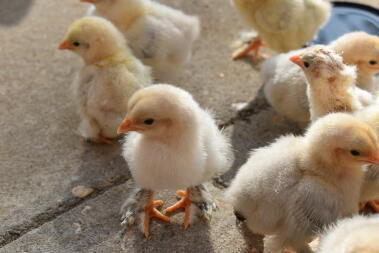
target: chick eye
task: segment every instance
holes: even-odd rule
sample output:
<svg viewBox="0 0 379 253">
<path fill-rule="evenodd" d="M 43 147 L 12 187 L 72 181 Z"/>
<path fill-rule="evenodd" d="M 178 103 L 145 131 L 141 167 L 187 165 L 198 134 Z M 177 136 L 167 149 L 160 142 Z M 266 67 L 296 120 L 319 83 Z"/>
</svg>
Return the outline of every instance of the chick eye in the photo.
<svg viewBox="0 0 379 253">
<path fill-rule="evenodd" d="M 370 60 L 369 63 L 371 65 L 376 65 L 377 63 L 378 62 L 374 60 Z"/>
<path fill-rule="evenodd" d="M 311 65 L 307 62 L 303 62 L 304 66 L 307 68 Z"/>
<path fill-rule="evenodd" d="M 144 124 L 148 125 L 152 125 L 154 123 L 154 119 L 146 119 L 144 122 Z"/>
<path fill-rule="evenodd" d="M 356 156 L 360 156 L 360 152 L 356 150 L 352 150 L 350 151 L 351 155 Z"/>
<path fill-rule="evenodd" d="M 72 45 L 76 47 L 80 46 L 80 43 L 76 41 L 75 41 L 71 44 L 74 44 Z"/>
</svg>

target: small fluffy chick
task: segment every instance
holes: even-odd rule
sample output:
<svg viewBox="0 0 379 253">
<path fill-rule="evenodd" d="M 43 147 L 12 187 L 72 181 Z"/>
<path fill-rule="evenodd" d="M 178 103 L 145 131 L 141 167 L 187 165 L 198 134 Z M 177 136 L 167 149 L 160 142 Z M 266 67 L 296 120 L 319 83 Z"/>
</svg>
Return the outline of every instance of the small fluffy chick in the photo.
<svg viewBox="0 0 379 253">
<path fill-rule="evenodd" d="M 259 37 L 251 41 L 249 45 L 246 45 L 234 53 L 233 58 L 236 59 L 243 57 L 250 51 L 254 51 L 257 57 L 259 48 L 262 45 L 261 40 L 268 44 L 273 50 L 280 52 L 286 52 L 300 48 L 305 45 L 308 41 L 312 40 L 319 29 L 329 18 L 331 9 L 331 5 L 328 1 L 320 0 L 233 0 L 234 5 L 239 13 L 248 25 L 258 32 Z"/>
<path fill-rule="evenodd" d="M 379 253 L 379 235 L 378 231 L 379 225 L 379 215 L 375 215 L 370 217 L 361 216 L 357 216 L 339 221 L 336 225 L 330 228 L 322 237 L 317 253 Z"/>
<path fill-rule="evenodd" d="M 154 208 L 154 204 L 162 204 L 162 202 L 153 202 L 153 190 L 187 188 L 187 190 L 178 192 L 183 198 L 175 205 L 166 209 L 165 212 L 172 212 L 180 208 L 185 208 L 184 226 L 188 227 L 190 223 L 190 214 L 195 207 L 208 208 L 206 199 L 197 200 L 196 204 L 192 194 L 202 189 L 199 185 L 224 172 L 229 168 L 231 161 L 230 157 L 231 153 L 230 145 L 227 139 L 218 128 L 211 114 L 201 108 L 188 92 L 170 85 L 161 84 L 152 86 L 141 90 L 135 93 L 129 102 L 127 115 L 117 131 L 123 133 L 130 131 L 137 131 L 128 135 L 123 146 L 123 153 L 136 184 L 149 192 L 149 197 L 141 203 L 140 209 L 144 212 L 143 225 L 143 232 L 147 238 L 149 231 L 149 222 L 152 215 L 168 220 Z"/>
<path fill-rule="evenodd" d="M 345 63 L 352 65 L 356 65 L 358 70 L 358 82 L 357 86 L 372 93 L 376 93 L 377 91 L 375 75 L 379 72 L 379 37 L 362 32 L 352 32 L 341 37 L 330 44 L 331 47 L 337 52 L 341 54 L 343 58 Z"/>
<path fill-rule="evenodd" d="M 272 106 L 281 114 L 303 125 L 307 125 L 310 119 L 309 112 L 309 105 L 306 93 L 307 82 L 303 71 L 293 64 L 289 59 L 292 56 L 302 53 L 305 49 L 301 49 L 287 54 L 280 54 L 267 60 L 262 64 L 261 73 L 261 77 L 264 84 L 264 92 L 267 99 Z M 375 68 L 369 68 L 370 62 L 379 61 L 376 48 L 379 43 L 379 37 L 370 35 L 363 32 L 354 32 L 343 36 L 331 43 L 331 47 L 334 51 L 341 52 L 341 48 L 345 51 L 342 55 L 345 64 L 354 65 L 358 62 L 362 63 L 357 68 L 357 80 L 356 85 L 370 92 L 372 90 L 369 88 L 374 82 L 374 71 L 370 72 L 367 70 Z M 362 40 L 365 40 L 364 47 L 361 47 Z M 354 55 L 355 60 L 351 61 L 352 57 L 347 56 Z M 370 101 L 362 101 L 366 103 Z"/>
<path fill-rule="evenodd" d="M 363 108 L 361 101 L 361 96 L 366 99 L 370 100 L 371 95 L 355 86 L 356 80 L 356 67 L 345 65 L 341 56 L 336 53 L 328 47 L 319 45 L 311 47 L 303 51 L 303 53 L 291 57 L 290 60 L 300 67 L 303 71 L 308 82 L 307 89 L 307 95 L 309 103 L 310 113 L 310 117 L 312 122 L 325 115 L 332 112 L 351 112 L 359 110 Z"/>
<path fill-rule="evenodd" d="M 113 22 L 125 35 L 134 54 L 147 65 L 152 67 L 154 77 L 160 79 L 168 78 L 174 75 L 186 63 L 190 61 L 193 43 L 198 37 L 200 32 L 200 23 L 197 17 L 187 15 L 180 11 L 150 0 L 80 0 L 83 2 L 88 2 L 94 4 L 96 8 L 93 14 L 101 16 Z"/>
<path fill-rule="evenodd" d="M 227 197 L 238 213 L 246 218 L 247 226 L 254 232 L 265 235 L 264 246 L 264 253 L 280 253 L 285 248 L 290 248 L 298 252 L 312 252 L 308 245 L 317 231 L 337 220 L 337 218 L 357 213 L 361 185 L 363 178 L 363 165 L 371 163 L 379 164 L 379 153 L 378 140 L 374 131 L 367 125 L 359 121 L 352 116 L 342 113 L 332 113 L 316 121 L 308 130 L 304 136 L 296 137 L 292 135 L 283 136 L 269 146 L 252 151 L 248 161 L 241 167 L 227 192 Z"/>
<path fill-rule="evenodd" d="M 111 22 L 99 17 L 86 17 L 76 21 L 69 27 L 63 42 L 59 45 L 59 49 L 67 49 L 79 55 L 83 59 L 84 64 L 73 84 L 78 110 L 81 120 L 79 128 L 80 135 L 89 140 L 110 143 L 108 139 L 117 137 L 117 128 L 125 115 L 128 101 L 132 94 L 139 89 L 151 83 L 150 69 L 142 64 L 131 52 L 127 47 L 123 36 Z"/>
</svg>

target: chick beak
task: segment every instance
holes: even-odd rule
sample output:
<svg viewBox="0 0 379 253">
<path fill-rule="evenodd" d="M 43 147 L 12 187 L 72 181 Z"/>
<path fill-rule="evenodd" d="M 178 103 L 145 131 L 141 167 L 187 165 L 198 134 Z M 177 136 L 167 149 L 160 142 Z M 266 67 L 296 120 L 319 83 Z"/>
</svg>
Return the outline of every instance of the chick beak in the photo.
<svg viewBox="0 0 379 253">
<path fill-rule="evenodd" d="M 80 0 L 80 2 L 94 3 L 94 0 Z"/>
<path fill-rule="evenodd" d="M 59 45 L 58 48 L 58 49 L 63 50 L 67 50 L 65 49 L 69 50 L 73 49 L 73 48 L 67 40 L 62 41 Z"/>
<path fill-rule="evenodd" d="M 301 62 L 301 57 L 300 55 L 296 55 L 291 57 L 288 59 L 297 65 L 300 65 L 298 66 L 302 67 Z"/>
<path fill-rule="evenodd" d="M 136 126 L 131 120 L 125 119 L 120 125 L 117 130 L 117 134 L 120 134 L 125 133 L 131 131 L 142 131 L 143 129 L 139 127 Z"/>
<path fill-rule="evenodd" d="M 375 153 L 369 156 L 369 159 L 366 161 L 372 164 L 374 164 L 379 165 L 379 152 Z"/>
</svg>

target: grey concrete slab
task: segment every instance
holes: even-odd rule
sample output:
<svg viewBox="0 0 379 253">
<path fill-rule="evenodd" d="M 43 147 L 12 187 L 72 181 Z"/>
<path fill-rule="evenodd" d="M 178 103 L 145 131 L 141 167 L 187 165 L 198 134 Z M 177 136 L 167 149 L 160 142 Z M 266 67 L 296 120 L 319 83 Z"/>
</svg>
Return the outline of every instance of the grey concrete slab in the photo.
<svg viewBox="0 0 379 253">
<path fill-rule="evenodd" d="M 0 209 L 0 245 L 49 219 L 79 202 L 71 194 L 71 189 L 79 184 L 100 190 L 110 181 L 126 180 L 129 176 L 124 161 L 119 157 L 120 149 L 119 145 L 107 146 L 85 143 L 76 133 L 78 122 L 70 89 L 70 84 L 81 63 L 78 57 L 69 52 L 62 52 L 56 49 L 70 23 L 85 13 L 87 5 L 76 0 L 62 1 L 38 0 L 40 1 L 0 1 L 1 13 L 5 13 L 0 19 L 1 54 L 0 67 L 0 121 L 1 127 L 0 138 L 3 144 L 0 148 L 0 200 L 1 204 Z M 165 2 L 202 18 L 202 37 L 196 44 L 193 60 L 177 83 L 191 92 L 204 106 L 213 108 L 223 122 L 235 114 L 230 104 L 253 98 L 258 84 L 256 71 L 245 61 L 232 62 L 230 58 L 231 50 L 228 46 L 238 34 L 242 26 L 239 18 L 227 1 L 220 2 L 216 0 L 202 1 L 178 1 L 170 0 Z M 225 77 L 219 77 L 222 72 Z"/>
<path fill-rule="evenodd" d="M 59 217 L 30 232 L 1 249 L 0 252 L 36 252 L 53 253 L 82 252 L 112 252 L 145 253 L 162 252 L 179 253 L 215 252 L 220 253 L 241 252 L 252 252 L 252 248 L 260 249 L 262 244 L 261 237 L 250 233 L 237 223 L 231 206 L 223 201 L 223 192 L 212 185 L 208 185 L 214 197 L 219 208 L 214 214 L 210 222 L 200 219 L 186 230 L 182 226 L 183 214 L 179 212 L 173 215 L 171 223 L 164 223 L 153 219 L 151 226 L 151 236 L 147 240 L 136 227 L 124 231 L 119 223 L 119 208 L 126 197 L 132 184 L 129 183 L 115 187 L 94 199 L 85 202 Z M 166 201 L 165 206 L 171 205 L 176 201 L 172 192 L 165 191 L 158 194 L 160 198 Z"/>
</svg>

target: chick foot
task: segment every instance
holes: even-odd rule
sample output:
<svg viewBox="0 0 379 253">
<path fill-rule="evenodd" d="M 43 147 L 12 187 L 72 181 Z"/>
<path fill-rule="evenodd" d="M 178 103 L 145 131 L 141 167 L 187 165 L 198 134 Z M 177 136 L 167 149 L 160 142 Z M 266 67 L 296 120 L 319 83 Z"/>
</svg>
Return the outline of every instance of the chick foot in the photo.
<svg viewBox="0 0 379 253">
<path fill-rule="evenodd" d="M 143 231 L 143 232 L 146 238 L 148 238 L 149 234 L 149 233 L 151 218 L 155 217 L 162 220 L 166 222 L 170 222 L 170 218 L 164 215 L 154 207 L 159 206 L 160 206 L 164 203 L 163 202 L 162 200 L 151 201 L 145 208 L 144 212 Z"/>
<path fill-rule="evenodd" d="M 373 209 L 375 213 L 379 213 L 379 200 L 376 200 L 372 201 L 368 201 L 367 204 L 368 205 Z"/>
<path fill-rule="evenodd" d="M 192 201 L 191 201 L 190 197 L 191 191 L 189 187 L 187 190 L 187 191 L 180 190 L 176 192 L 176 193 L 183 198 L 173 205 L 169 207 L 164 210 L 165 213 L 170 213 L 182 208 L 184 208 L 185 215 L 184 216 L 184 228 L 187 229 L 190 223 L 190 211 Z"/>
<path fill-rule="evenodd" d="M 252 57 L 253 61 L 257 61 L 261 59 L 267 57 L 263 55 L 259 55 L 259 51 L 260 47 L 268 47 L 268 45 L 263 42 L 260 38 L 253 38 L 252 40 L 245 44 L 234 52 L 232 56 L 232 59 L 235 60 L 242 58 L 249 54 L 252 50 L 253 54 Z"/>
<path fill-rule="evenodd" d="M 169 222 L 170 218 L 164 215 L 155 208 L 158 206 L 160 206 L 164 203 L 161 200 L 153 201 L 153 191 L 137 188 L 135 188 L 123 205 L 121 209 L 122 216 L 121 220 L 122 220 L 121 224 L 129 226 L 135 225 L 136 219 L 140 218 L 139 222 L 141 225 L 142 232 L 144 233 L 145 237 L 149 237 L 149 230 L 150 226 L 151 218 L 156 217 L 164 221 Z"/>
<path fill-rule="evenodd" d="M 104 144 L 108 144 L 108 145 L 112 144 L 112 141 L 108 138 L 101 134 L 99 136 L 99 141 Z"/>
</svg>

